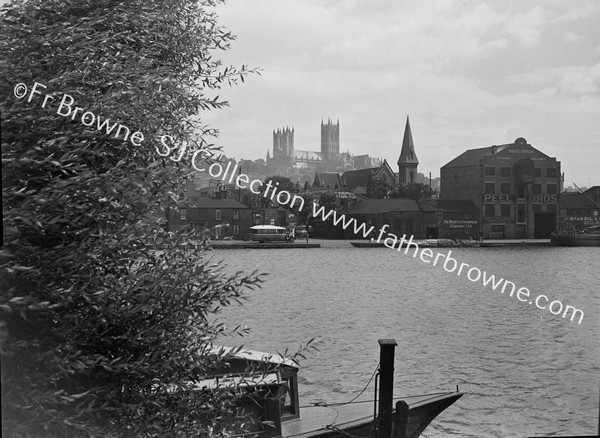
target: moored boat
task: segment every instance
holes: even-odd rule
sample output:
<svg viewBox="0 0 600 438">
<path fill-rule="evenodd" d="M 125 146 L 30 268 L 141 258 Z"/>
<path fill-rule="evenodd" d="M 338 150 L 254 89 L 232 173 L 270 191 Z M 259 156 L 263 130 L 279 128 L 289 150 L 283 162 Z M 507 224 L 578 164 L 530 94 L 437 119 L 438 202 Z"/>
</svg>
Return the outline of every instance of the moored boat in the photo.
<svg viewBox="0 0 600 438">
<path fill-rule="evenodd" d="M 557 246 L 580 246 L 593 247 L 600 246 L 600 225 L 595 225 L 579 231 L 566 231 L 556 232 L 551 234 L 551 243 Z"/>
<path fill-rule="evenodd" d="M 240 405 L 240 411 L 254 420 L 245 422 L 239 433 L 255 437 L 320 438 L 342 437 L 417 438 L 433 419 L 462 396 L 461 392 L 448 392 L 398 398 L 393 398 L 393 372 L 395 340 L 382 338 L 379 342 L 381 350 L 380 361 L 376 377 L 375 400 L 328 404 L 321 403 L 300 407 L 298 393 L 298 368 L 297 364 L 278 355 L 273 355 L 247 350 L 233 350 L 233 354 L 226 359 L 229 364 L 227 375 L 219 377 L 222 385 L 225 381 L 235 382 L 236 374 L 252 369 L 253 377 L 246 376 L 240 379 L 252 390 Z M 206 388 L 212 385 L 201 383 L 201 387 Z"/>
</svg>

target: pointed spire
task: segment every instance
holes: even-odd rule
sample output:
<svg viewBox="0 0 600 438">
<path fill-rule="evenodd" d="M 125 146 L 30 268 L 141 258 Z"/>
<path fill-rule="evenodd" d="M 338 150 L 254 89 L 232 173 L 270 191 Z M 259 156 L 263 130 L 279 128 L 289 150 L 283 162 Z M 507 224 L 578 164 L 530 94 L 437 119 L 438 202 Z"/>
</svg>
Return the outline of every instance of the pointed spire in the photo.
<svg viewBox="0 0 600 438">
<path fill-rule="evenodd" d="M 398 160 L 397 164 L 418 164 L 418 160 L 415 152 L 411 129 L 409 119 L 408 115 L 405 129 L 401 152 L 400 156 Z"/>
</svg>

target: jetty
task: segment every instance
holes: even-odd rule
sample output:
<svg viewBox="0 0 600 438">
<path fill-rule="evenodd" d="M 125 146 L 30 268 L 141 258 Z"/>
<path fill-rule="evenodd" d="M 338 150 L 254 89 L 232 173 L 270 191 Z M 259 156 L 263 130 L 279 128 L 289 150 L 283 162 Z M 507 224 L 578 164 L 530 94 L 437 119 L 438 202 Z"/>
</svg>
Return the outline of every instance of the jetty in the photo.
<svg viewBox="0 0 600 438">
<path fill-rule="evenodd" d="M 295 242 L 291 243 L 285 242 L 268 242 L 262 243 L 254 241 L 213 241 L 215 242 L 210 242 L 207 248 L 217 249 L 221 250 L 222 249 L 297 249 L 316 248 L 320 248 L 321 244 L 315 243 Z"/>
</svg>

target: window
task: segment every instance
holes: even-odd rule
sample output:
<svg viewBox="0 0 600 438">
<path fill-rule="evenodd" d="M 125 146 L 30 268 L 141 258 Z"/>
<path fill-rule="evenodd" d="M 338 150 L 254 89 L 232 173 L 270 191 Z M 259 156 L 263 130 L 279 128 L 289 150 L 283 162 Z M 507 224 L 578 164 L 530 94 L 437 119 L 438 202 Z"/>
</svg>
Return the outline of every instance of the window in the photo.
<svg viewBox="0 0 600 438">
<path fill-rule="evenodd" d="M 221 210 L 220 209 L 216 209 L 218 210 L 215 210 L 215 220 L 221 220 L 222 218 Z"/>
<path fill-rule="evenodd" d="M 533 184 L 532 187 L 532 194 L 541 194 L 541 184 Z"/>
<path fill-rule="evenodd" d="M 233 225 L 233 234 L 237 236 L 237 235 L 241 234 L 239 232 L 239 226 L 237 225 Z"/>
<path fill-rule="evenodd" d="M 495 204 L 485 204 L 484 207 L 484 213 L 485 217 L 495 217 Z"/>
<path fill-rule="evenodd" d="M 501 183 L 501 194 L 510 194 L 511 192 L 511 187 L 510 183 Z"/>
<path fill-rule="evenodd" d="M 179 210 L 179 214 L 180 220 L 184 221 L 187 220 L 187 209 L 185 208 L 180 208 Z"/>
<path fill-rule="evenodd" d="M 532 210 L 536 212 L 538 212 L 542 210 L 541 208 L 541 204 L 532 204 Z"/>
<path fill-rule="evenodd" d="M 556 212 L 557 206 L 556 204 L 547 204 L 547 211 Z"/>
<path fill-rule="evenodd" d="M 517 222 L 524 223 L 525 221 L 525 204 L 517 204 Z"/>
<path fill-rule="evenodd" d="M 542 175 L 542 169 L 537 167 L 535 168 L 534 169 L 534 177 L 541 177 Z"/>
<path fill-rule="evenodd" d="M 557 168 L 547 168 L 547 177 L 554 178 L 552 177 L 557 177 Z"/>
<path fill-rule="evenodd" d="M 485 167 L 484 170 L 486 176 L 491 176 L 495 175 L 495 168 L 493 167 Z"/>
<path fill-rule="evenodd" d="M 503 216 L 507 217 L 511 216 L 511 205 L 509 204 L 501 204 L 501 216 Z"/>
<path fill-rule="evenodd" d="M 555 184 L 547 184 L 547 193 L 550 194 L 556 194 L 557 192 L 557 185 Z"/>
<path fill-rule="evenodd" d="M 233 214 L 233 219 L 239 219 L 240 210 L 238 209 L 234 209 Z"/>
<path fill-rule="evenodd" d="M 495 183 L 485 183 L 485 194 L 494 194 L 495 192 Z"/>
<path fill-rule="evenodd" d="M 511 170 L 510 167 L 501 167 L 500 169 L 501 177 L 510 177 L 511 172 L 509 171 Z"/>
</svg>

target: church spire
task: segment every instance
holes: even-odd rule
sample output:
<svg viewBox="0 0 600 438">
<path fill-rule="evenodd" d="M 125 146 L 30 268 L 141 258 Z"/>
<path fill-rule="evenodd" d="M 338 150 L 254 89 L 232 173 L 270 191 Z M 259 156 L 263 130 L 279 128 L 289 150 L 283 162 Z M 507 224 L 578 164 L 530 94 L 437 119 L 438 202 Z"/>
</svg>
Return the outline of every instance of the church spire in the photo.
<svg viewBox="0 0 600 438">
<path fill-rule="evenodd" d="M 397 163 L 398 165 L 405 164 L 419 164 L 415 151 L 409 119 L 408 115 L 407 117 L 406 124 L 402 146 L 401 153 Z"/>
</svg>

